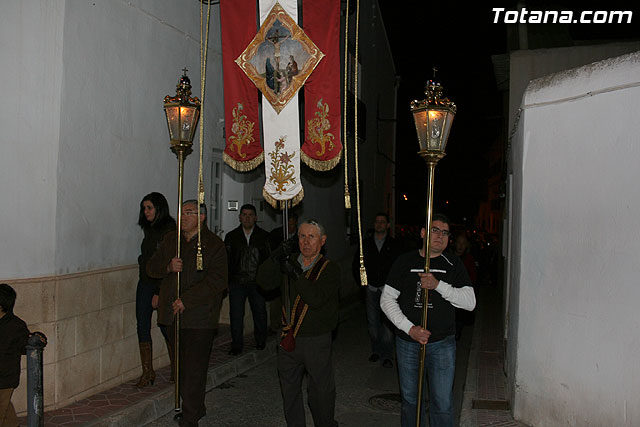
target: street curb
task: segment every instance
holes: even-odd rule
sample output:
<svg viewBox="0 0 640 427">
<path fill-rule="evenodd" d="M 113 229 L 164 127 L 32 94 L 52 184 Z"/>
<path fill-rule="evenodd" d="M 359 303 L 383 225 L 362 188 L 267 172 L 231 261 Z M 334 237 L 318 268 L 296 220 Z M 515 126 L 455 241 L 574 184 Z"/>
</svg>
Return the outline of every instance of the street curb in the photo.
<svg viewBox="0 0 640 427">
<path fill-rule="evenodd" d="M 481 326 L 478 317 L 480 316 L 476 316 L 469 355 L 465 383 L 463 390 L 463 398 L 460 415 L 459 427 L 472 427 L 476 426 L 476 421 L 474 415 L 472 406 L 473 400 L 476 395 L 477 390 L 478 368 L 477 364 L 478 354 L 478 348 L 480 344 L 480 338 Z"/>
</svg>

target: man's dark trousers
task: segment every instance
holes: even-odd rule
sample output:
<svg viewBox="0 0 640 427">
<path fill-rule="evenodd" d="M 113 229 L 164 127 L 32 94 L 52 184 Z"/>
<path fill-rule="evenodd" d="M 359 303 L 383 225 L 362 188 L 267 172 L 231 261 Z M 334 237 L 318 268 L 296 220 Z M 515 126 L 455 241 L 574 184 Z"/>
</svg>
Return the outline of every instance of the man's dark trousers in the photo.
<svg viewBox="0 0 640 427">
<path fill-rule="evenodd" d="M 285 417 L 288 427 L 306 427 L 305 412 L 302 391 L 302 383 L 305 371 L 308 375 L 308 401 L 315 427 L 334 427 L 338 425 L 334 418 L 336 392 L 334 375 L 332 363 L 332 334 L 329 332 L 318 336 L 306 337 L 297 337 L 294 351 L 288 352 L 278 347 L 277 364 L 283 399 Z"/>
<path fill-rule="evenodd" d="M 207 375 L 212 347 L 216 329 L 180 329 L 180 362 L 179 366 L 180 392 L 182 399 L 182 418 L 179 426 L 198 426 L 198 420 L 206 415 L 205 399 Z M 175 338 L 173 323 L 168 329 L 169 340 L 173 345 Z"/>
<path fill-rule="evenodd" d="M 264 297 L 260 294 L 256 285 L 237 285 L 230 286 L 229 293 L 230 315 L 231 316 L 230 323 L 233 350 L 242 351 L 243 347 L 243 326 L 245 310 L 245 302 L 248 298 L 254 322 L 254 334 L 256 345 L 260 347 L 264 347 L 267 335 L 267 318 L 266 303 Z"/>
</svg>

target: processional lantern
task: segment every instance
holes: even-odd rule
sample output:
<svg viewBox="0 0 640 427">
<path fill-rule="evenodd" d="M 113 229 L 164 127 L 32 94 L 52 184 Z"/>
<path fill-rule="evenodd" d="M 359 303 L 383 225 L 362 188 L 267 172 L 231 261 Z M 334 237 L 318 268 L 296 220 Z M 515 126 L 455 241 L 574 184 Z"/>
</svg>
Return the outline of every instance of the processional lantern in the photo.
<svg viewBox="0 0 640 427">
<path fill-rule="evenodd" d="M 172 149 L 176 150 L 181 149 L 185 150 L 191 148 L 200 114 L 200 100 L 196 97 L 191 97 L 191 85 L 190 80 L 186 74 L 187 70 L 186 68 L 176 87 L 176 96 L 167 95 L 164 99 L 164 107 Z"/>
<path fill-rule="evenodd" d="M 425 256 L 425 272 L 429 272 L 430 260 L 429 256 L 430 250 L 431 226 L 433 211 L 433 201 L 435 166 L 445 155 L 445 149 L 456 110 L 455 104 L 448 99 L 442 97 L 443 90 L 441 85 L 433 80 L 428 80 L 425 92 L 426 98 L 420 101 L 416 100 L 411 102 L 411 110 L 414 118 L 419 144 L 418 154 L 426 161 L 428 168 L 428 186 L 426 215 L 424 252 Z M 420 426 L 424 376 L 424 363 L 426 352 L 426 345 L 422 344 L 420 348 L 416 426 Z M 424 289 L 422 293 L 422 328 L 427 329 L 428 290 Z M 436 70 L 434 67 L 434 79 Z"/>
<path fill-rule="evenodd" d="M 178 199 L 177 222 L 177 243 L 176 256 L 181 259 L 181 233 L 184 171 L 184 158 L 191 153 L 193 140 L 199 119 L 201 102 L 197 97 L 191 97 L 191 83 L 186 74 L 188 70 L 184 67 L 183 74 L 176 87 L 176 96 L 167 95 L 164 99 L 164 107 L 169 133 L 171 150 L 178 156 Z M 173 360 L 175 364 L 175 412 L 179 413 L 181 409 L 180 401 L 179 368 L 180 340 L 180 314 L 176 313 L 174 323 L 175 328 L 174 341 L 174 355 Z M 180 297 L 181 292 L 180 279 L 180 274 L 178 271 L 176 282 L 176 298 Z"/>
<path fill-rule="evenodd" d="M 429 80 L 426 86 L 425 94 L 427 97 L 420 101 L 415 100 L 411 102 L 411 110 L 413 114 L 420 148 L 418 154 L 429 161 L 428 157 L 436 157 L 436 162 L 445 156 L 445 149 L 447 142 L 453 119 L 456 113 L 456 108 L 455 104 L 446 98 L 442 98 L 442 94 L 443 90 L 441 85 L 433 80 Z"/>
</svg>

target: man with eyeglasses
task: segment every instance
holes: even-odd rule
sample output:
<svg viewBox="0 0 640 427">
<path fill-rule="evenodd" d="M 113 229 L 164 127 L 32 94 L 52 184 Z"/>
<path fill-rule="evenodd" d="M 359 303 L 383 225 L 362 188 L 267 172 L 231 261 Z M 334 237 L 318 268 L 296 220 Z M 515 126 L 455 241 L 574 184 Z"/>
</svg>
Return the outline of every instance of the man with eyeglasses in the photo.
<svg viewBox="0 0 640 427">
<path fill-rule="evenodd" d="M 433 427 L 454 427 L 453 400 L 453 383 L 455 372 L 456 342 L 455 307 L 470 311 L 475 308 L 475 295 L 464 264 L 455 254 L 444 253 L 448 243 L 450 233 L 448 217 L 436 213 L 432 219 L 430 246 L 430 272 L 424 273 L 425 259 L 424 247 L 400 256 L 392 267 L 383 290 L 380 304 L 383 311 L 396 328 L 396 348 L 399 379 L 402 397 L 401 412 L 401 423 L 403 427 L 416 426 L 416 416 L 420 344 L 426 344 L 425 367 L 429 393 L 429 425 Z M 428 291 L 428 316 L 427 329 L 421 328 L 422 314 L 422 294 Z M 423 397 L 421 420 L 425 425 L 426 413 L 426 392 Z M 420 230 L 423 243 L 426 236 L 425 227 Z"/>
<path fill-rule="evenodd" d="M 167 336 L 175 349 L 174 340 L 175 315 L 180 313 L 180 349 L 179 370 L 180 392 L 182 399 L 182 414 L 179 422 L 179 426 L 198 426 L 198 420 L 206 414 L 205 399 L 207 373 L 211 351 L 218 323 L 223 296 L 227 288 L 227 255 L 225 246 L 221 239 L 206 227 L 206 205 L 202 204 L 198 214 L 198 203 L 195 199 L 183 202 L 182 209 L 180 258 L 176 257 L 177 235 L 174 231 L 165 235 L 161 244 L 147 264 L 147 272 L 150 277 L 162 278 L 158 304 L 158 323 L 167 329 Z M 198 237 L 198 222 L 201 229 L 201 251 L 203 259 L 203 270 L 197 270 Z M 176 295 L 177 272 L 180 272 L 181 295 Z"/>
</svg>

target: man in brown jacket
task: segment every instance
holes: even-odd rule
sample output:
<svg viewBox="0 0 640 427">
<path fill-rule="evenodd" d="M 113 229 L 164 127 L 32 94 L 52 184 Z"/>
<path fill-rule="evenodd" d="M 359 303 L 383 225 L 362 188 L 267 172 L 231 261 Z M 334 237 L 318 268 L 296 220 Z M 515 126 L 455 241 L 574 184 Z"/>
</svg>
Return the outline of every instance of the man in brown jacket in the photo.
<svg viewBox="0 0 640 427">
<path fill-rule="evenodd" d="M 181 258 L 176 257 L 177 239 L 176 233 L 169 233 L 164 237 L 161 245 L 147 264 L 147 272 L 150 277 L 162 279 L 158 304 L 158 323 L 167 327 L 168 336 L 171 341 L 175 340 L 174 329 L 175 314 L 180 313 L 180 352 L 179 369 L 180 392 L 182 399 L 182 416 L 179 426 L 198 426 L 198 420 L 206 414 L 204 402 L 208 364 L 215 334 L 218 324 L 222 300 L 227 287 L 227 258 L 225 246 L 221 239 L 206 227 L 206 206 L 201 204 L 199 217 L 197 200 L 188 200 L 182 204 L 181 239 Z M 198 271 L 196 267 L 198 220 L 201 228 L 201 249 L 203 257 L 203 270 Z M 180 279 L 181 290 L 180 295 L 176 295 L 176 272 L 181 272 Z"/>
</svg>

